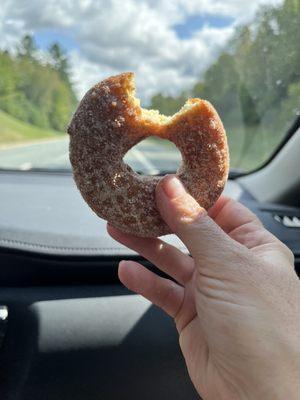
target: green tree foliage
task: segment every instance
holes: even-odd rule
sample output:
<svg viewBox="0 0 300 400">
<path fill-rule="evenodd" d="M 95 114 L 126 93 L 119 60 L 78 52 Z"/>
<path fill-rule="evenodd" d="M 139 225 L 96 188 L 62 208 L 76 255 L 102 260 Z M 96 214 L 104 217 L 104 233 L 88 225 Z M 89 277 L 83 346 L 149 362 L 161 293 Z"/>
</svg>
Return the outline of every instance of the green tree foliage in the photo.
<svg viewBox="0 0 300 400">
<path fill-rule="evenodd" d="M 32 59 L 36 50 L 36 46 L 33 37 L 30 35 L 26 35 L 22 38 L 21 43 L 21 45 L 19 49 L 19 56 L 23 57 L 27 57 Z"/>
<path fill-rule="evenodd" d="M 241 82 L 239 89 L 239 97 L 242 114 L 243 120 L 245 126 L 254 126 L 260 123 L 260 118 L 257 112 L 255 102 L 249 92 L 245 84 Z"/>
<path fill-rule="evenodd" d="M 51 55 L 53 62 L 54 67 L 58 72 L 60 76 L 65 82 L 69 83 L 69 69 L 68 60 L 66 55 L 58 43 L 54 43 L 50 46 L 49 50 L 49 54 Z"/>
<path fill-rule="evenodd" d="M 231 147 L 232 165 L 247 168 L 256 166 L 265 159 L 280 140 L 296 116 L 300 114 L 300 0 L 285 0 L 282 5 L 275 7 L 262 7 L 251 25 L 239 27 L 225 50 L 221 53 L 216 61 L 204 73 L 202 79 L 197 82 L 190 92 L 190 96 L 208 99 L 217 109 L 225 125 Z M 163 113 L 170 109 L 173 111 L 173 104 L 182 101 L 182 95 L 177 98 L 167 97 L 158 94 L 152 98 L 151 107 L 159 109 Z"/>
<path fill-rule="evenodd" d="M 50 52 L 50 58 L 53 60 L 49 63 L 39 61 L 35 56 L 37 49 L 31 36 L 27 35 L 22 39 L 17 56 L 13 56 L 7 51 L 0 51 L 0 109 L 21 120 L 43 128 L 50 128 L 62 131 L 64 130 L 76 105 L 77 101 L 70 82 L 68 72 L 68 64 L 67 57 L 63 53 L 58 45 L 53 45 Z"/>
<path fill-rule="evenodd" d="M 164 115 L 172 115 L 178 111 L 182 106 L 186 100 L 186 96 L 182 95 L 180 97 L 176 98 L 169 96 L 166 97 L 160 94 L 156 94 L 158 95 L 153 96 L 151 102 L 151 108 L 155 109 L 159 109 Z"/>
</svg>

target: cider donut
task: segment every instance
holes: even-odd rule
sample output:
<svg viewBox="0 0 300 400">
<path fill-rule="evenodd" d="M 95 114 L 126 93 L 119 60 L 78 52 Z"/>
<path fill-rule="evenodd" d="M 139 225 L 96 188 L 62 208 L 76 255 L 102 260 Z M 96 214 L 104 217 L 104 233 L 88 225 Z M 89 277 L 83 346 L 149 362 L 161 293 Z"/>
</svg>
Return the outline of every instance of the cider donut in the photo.
<svg viewBox="0 0 300 400">
<path fill-rule="evenodd" d="M 182 162 L 176 173 L 189 193 L 195 198 L 202 207 L 209 209 L 219 197 L 227 180 L 229 165 L 229 159 L 226 135 L 223 125 L 216 111 L 209 102 L 199 99 L 189 99 L 179 112 L 170 117 L 160 115 L 158 111 L 142 109 L 135 95 L 134 74 L 129 72 L 108 78 L 97 84 L 88 91 L 80 103 L 68 127 L 70 138 L 70 159 L 76 184 L 86 202 L 97 215 L 124 232 L 143 237 L 154 237 L 171 233 L 169 228 L 162 219 L 156 207 L 155 198 L 155 188 L 161 177 L 155 176 L 144 176 L 137 173 L 124 163 L 123 158 L 132 147 L 149 136 L 154 136 L 169 140 L 174 143 L 181 153 Z"/>
</svg>

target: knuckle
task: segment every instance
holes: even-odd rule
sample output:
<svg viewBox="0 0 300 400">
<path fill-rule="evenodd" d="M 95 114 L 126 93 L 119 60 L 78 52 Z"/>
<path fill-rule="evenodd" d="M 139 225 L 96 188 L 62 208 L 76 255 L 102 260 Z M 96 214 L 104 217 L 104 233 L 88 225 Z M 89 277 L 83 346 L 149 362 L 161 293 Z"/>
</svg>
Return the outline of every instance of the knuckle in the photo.
<svg viewBox="0 0 300 400">
<path fill-rule="evenodd" d="M 155 264 L 159 267 L 163 266 L 164 265 L 166 260 L 166 256 L 164 248 L 161 248 L 159 252 L 157 252 L 156 257 Z"/>
<path fill-rule="evenodd" d="M 165 291 L 161 292 L 161 303 L 163 304 L 167 304 L 172 301 L 172 299 L 176 293 L 178 289 L 177 284 L 176 284 L 172 281 L 171 280 L 171 285 Z"/>
<path fill-rule="evenodd" d="M 295 261 L 295 257 L 293 252 L 284 244 L 282 244 L 283 248 L 283 250 L 285 253 L 289 261 L 292 263 L 292 264 L 294 268 Z"/>
<path fill-rule="evenodd" d="M 176 216 L 175 220 L 179 225 L 186 226 L 191 224 L 198 220 L 207 215 L 206 211 L 202 208 L 199 205 L 191 196 L 185 196 L 184 199 L 180 198 L 174 199 L 173 205 L 176 210 Z"/>
</svg>

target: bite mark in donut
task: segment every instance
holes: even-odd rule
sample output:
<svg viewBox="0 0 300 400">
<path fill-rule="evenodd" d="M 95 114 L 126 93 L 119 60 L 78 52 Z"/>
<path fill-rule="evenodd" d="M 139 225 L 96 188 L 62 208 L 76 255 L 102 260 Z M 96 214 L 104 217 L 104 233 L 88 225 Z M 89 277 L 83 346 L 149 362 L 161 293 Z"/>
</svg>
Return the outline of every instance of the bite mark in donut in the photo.
<svg viewBox="0 0 300 400">
<path fill-rule="evenodd" d="M 135 96 L 134 73 L 125 73 L 103 80 L 88 91 L 80 103 L 68 128 L 70 136 L 70 159 L 76 184 L 84 199 L 96 214 L 124 232 L 144 237 L 154 237 L 171 233 L 169 228 L 161 218 L 155 203 L 155 188 L 161 177 L 139 175 L 123 162 L 123 157 L 132 147 L 149 136 L 155 136 L 172 141 L 181 152 L 182 162 L 176 173 L 190 194 L 206 209 L 210 208 L 219 197 L 227 180 L 229 165 L 229 159 L 226 135 L 223 125 L 216 111 L 209 102 L 198 99 L 189 99 L 181 110 L 171 117 L 161 115 L 158 111 L 142 109 Z"/>
</svg>

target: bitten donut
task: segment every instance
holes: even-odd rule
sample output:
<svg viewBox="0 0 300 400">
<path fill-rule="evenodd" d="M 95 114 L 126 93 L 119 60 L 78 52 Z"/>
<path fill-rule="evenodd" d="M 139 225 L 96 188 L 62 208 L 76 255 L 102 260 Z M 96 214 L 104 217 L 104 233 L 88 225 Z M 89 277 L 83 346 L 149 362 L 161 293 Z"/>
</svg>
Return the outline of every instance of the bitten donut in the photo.
<svg viewBox="0 0 300 400">
<path fill-rule="evenodd" d="M 210 208 L 220 196 L 228 177 L 229 160 L 226 134 L 218 114 L 209 102 L 198 99 L 189 99 L 180 111 L 171 117 L 160 115 L 157 111 L 142 109 L 135 96 L 134 73 L 124 73 L 107 79 L 93 86 L 83 98 L 68 128 L 70 139 L 70 158 L 76 184 L 84 199 L 96 214 L 124 232 L 144 237 L 157 237 L 171 232 L 160 216 L 155 204 L 155 188 L 161 177 L 145 176 L 137 174 L 122 160 L 126 153 L 135 145 L 150 135 L 170 140 L 181 152 L 182 162 L 176 173 L 190 194 L 206 209 Z"/>
</svg>

